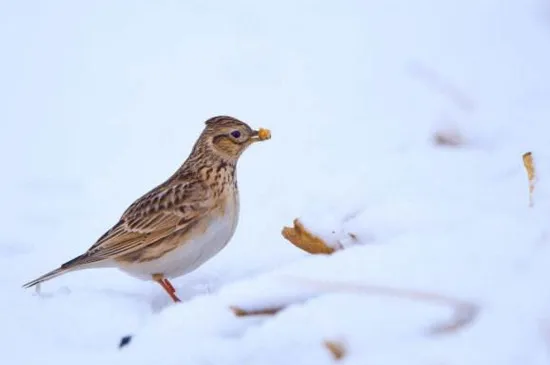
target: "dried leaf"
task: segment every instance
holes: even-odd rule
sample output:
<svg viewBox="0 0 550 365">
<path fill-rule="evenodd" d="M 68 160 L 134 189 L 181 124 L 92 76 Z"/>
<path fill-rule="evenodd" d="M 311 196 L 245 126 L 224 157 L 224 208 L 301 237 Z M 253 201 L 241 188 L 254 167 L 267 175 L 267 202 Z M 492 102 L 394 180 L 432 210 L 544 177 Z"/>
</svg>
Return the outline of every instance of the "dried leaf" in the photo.
<svg viewBox="0 0 550 365">
<path fill-rule="evenodd" d="M 289 241 L 297 247 L 309 253 L 314 254 L 332 254 L 335 250 L 335 249 L 326 244 L 322 239 L 309 232 L 298 219 L 295 219 L 293 223 L 294 223 L 294 227 L 284 227 L 282 231 L 283 237 Z"/>
<path fill-rule="evenodd" d="M 329 351 L 335 360 L 341 360 L 346 354 L 346 349 L 344 345 L 340 342 L 336 341 L 324 341 L 323 344 Z"/>
<path fill-rule="evenodd" d="M 522 155 L 524 165 L 527 173 L 529 185 L 529 206 L 531 207 L 534 205 L 533 196 L 536 180 L 536 171 L 531 151 Z"/>
</svg>

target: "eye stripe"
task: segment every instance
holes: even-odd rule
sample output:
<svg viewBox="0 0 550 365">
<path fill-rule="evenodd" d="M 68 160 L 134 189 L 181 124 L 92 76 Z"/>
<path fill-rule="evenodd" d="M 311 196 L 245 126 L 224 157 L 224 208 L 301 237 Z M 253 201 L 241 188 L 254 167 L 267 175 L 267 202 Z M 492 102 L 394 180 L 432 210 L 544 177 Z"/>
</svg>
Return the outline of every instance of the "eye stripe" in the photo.
<svg viewBox="0 0 550 365">
<path fill-rule="evenodd" d="M 246 141 L 244 140 L 237 140 L 233 138 L 226 134 L 222 134 L 222 135 L 215 136 L 212 141 L 214 144 L 223 143 L 223 141 L 226 141 L 231 143 L 234 144 L 240 145 L 246 143 Z"/>
</svg>

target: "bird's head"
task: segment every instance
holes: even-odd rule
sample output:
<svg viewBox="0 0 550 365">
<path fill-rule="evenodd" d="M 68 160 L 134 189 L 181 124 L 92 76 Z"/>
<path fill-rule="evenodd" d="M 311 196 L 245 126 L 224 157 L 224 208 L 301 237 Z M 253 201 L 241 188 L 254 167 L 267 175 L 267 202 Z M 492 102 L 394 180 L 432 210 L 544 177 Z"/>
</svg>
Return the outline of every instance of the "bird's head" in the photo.
<svg viewBox="0 0 550 365">
<path fill-rule="evenodd" d="M 235 118 L 227 116 L 218 116 L 209 119 L 205 122 L 206 126 L 203 131 L 199 139 L 198 143 L 211 152 L 216 154 L 223 159 L 229 161 L 236 162 L 242 153 L 253 143 L 266 140 L 271 138 L 270 130 L 265 129 L 253 130 L 249 125 Z"/>
</svg>

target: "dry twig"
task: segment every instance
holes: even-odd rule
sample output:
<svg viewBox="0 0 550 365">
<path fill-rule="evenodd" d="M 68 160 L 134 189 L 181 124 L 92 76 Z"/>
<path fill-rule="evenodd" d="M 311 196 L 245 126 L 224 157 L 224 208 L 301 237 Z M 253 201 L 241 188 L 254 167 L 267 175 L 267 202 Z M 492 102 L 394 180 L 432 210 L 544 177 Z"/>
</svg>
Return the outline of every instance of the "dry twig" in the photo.
<svg viewBox="0 0 550 365">
<path fill-rule="evenodd" d="M 262 315 L 274 315 L 285 308 L 284 306 L 279 307 L 265 308 L 260 309 L 256 310 L 248 310 L 235 306 L 231 306 L 230 308 L 237 317 L 251 316 Z"/>
<path fill-rule="evenodd" d="M 310 287 L 315 286 L 333 292 L 352 292 L 392 297 L 413 300 L 429 302 L 433 304 L 445 306 L 452 308 L 453 312 L 452 318 L 448 322 L 436 324 L 429 329 L 429 334 L 440 334 L 454 332 L 469 324 L 474 321 L 480 309 L 475 304 L 451 297 L 446 296 L 436 293 L 400 288 L 396 288 L 358 283 L 332 283 L 302 278 L 296 278 L 292 277 L 291 280 L 295 283 L 302 282 Z"/>
<path fill-rule="evenodd" d="M 309 287 L 318 287 L 324 294 L 332 292 L 350 292 L 392 297 L 411 300 L 428 302 L 434 304 L 448 307 L 452 309 L 452 316 L 450 320 L 445 322 L 436 324 L 429 329 L 428 333 L 433 335 L 456 332 L 458 330 L 473 322 L 477 316 L 479 311 L 479 307 L 473 303 L 435 293 L 401 288 L 396 288 L 366 284 L 344 283 L 332 283 L 304 278 L 289 277 L 294 284 L 301 283 Z M 247 310 L 234 306 L 230 307 L 233 312 L 238 316 L 267 315 L 273 315 L 283 310 L 288 306 L 295 303 L 297 301 L 278 307 L 270 307 L 251 310 Z M 300 302 L 305 301 L 301 297 Z"/>
</svg>

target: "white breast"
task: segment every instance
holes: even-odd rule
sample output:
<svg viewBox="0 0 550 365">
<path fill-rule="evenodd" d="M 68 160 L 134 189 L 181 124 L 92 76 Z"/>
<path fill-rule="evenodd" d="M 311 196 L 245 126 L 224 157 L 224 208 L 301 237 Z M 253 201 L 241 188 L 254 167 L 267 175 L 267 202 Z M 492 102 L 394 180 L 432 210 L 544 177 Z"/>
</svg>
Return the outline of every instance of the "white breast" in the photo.
<svg viewBox="0 0 550 365">
<path fill-rule="evenodd" d="M 236 200 L 228 203 L 223 215 L 219 216 L 211 220 L 203 234 L 196 235 L 193 239 L 184 242 L 177 248 L 169 252 L 162 257 L 154 261 L 126 266 L 121 269 L 131 275 L 146 280 L 150 280 L 152 275 L 157 273 L 161 273 L 168 278 L 175 278 L 192 272 L 218 253 L 225 247 L 232 237 L 237 227 L 239 212 L 239 207 L 238 194 L 232 198 Z"/>
</svg>

